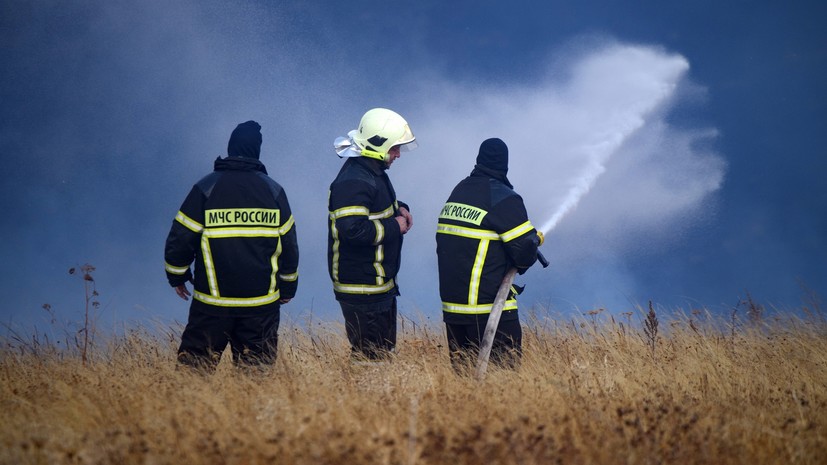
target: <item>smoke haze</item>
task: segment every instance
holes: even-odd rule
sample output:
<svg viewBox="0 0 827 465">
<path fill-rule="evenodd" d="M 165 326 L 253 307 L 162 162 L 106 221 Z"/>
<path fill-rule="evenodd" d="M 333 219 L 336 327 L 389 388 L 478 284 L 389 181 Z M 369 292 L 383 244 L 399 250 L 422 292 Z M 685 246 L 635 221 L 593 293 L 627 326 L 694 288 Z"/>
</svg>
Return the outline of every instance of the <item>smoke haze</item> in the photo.
<svg viewBox="0 0 827 465">
<path fill-rule="evenodd" d="M 333 139 L 354 128 L 363 112 L 376 105 L 395 109 L 409 121 L 420 147 L 404 155 L 389 172 L 400 198 L 410 204 L 416 221 L 403 249 L 402 312 L 439 321 L 434 232 L 438 212 L 454 185 L 471 171 L 480 142 L 489 137 L 501 137 L 511 148 L 509 177 L 525 201 L 534 225 L 551 231 L 543 250 L 554 266 L 548 270 L 533 269 L 520 279 L 530 285 L 521 300 L 525 305 L 555 303 L 563 308 L 630 302 L 644 292 L 624 264 L 625 256 L 666 254 L 684 230 L 710 218 L 727 164 L 712 147 L 718 130 L 709 126 L 675 127 L 669 117 L 682 104 L 694 105 L 703 88 L 691 82 L 689 60 L 658 46 L 589 38 L 584 47 L 561 47 L 536 67 L 548 69 L 533 78 L 502 82 L 456 82 L 429 64 L 415 37 L 408 45 L 390 37 L 382 50 L 405 49 L 410 59 L 394 73 L 366 68 L 355 51 L 366 44 L 345 25 L 331 28 L 319 7 L 298 2 L 280 8 L 219 2 L 90 2 L 82 4 L 12 2 L 4 7 L 2 60 L 10 64 L 2 74 L 3 123 L 0 138 L 8 170 L 3 174 L 2 207 L 16 221 L 5 223 L 1 254 L 15 264 L 1 271 L 6 294 L 13 296 L 3 309 L 7 322 L 38 321 L 43 302 L 69 316 L 83 308 L 82 284 L 65 270 L 86 262 L 94 264 L 105 317 L 112 322 L 155 319 L 185 321 L 188 306 L 176 298 L 163 277 L 163 244 L 173 217 L 192 184 L 211 170 L 214 157 L 225 155 L 228 136 L 236 124 L 253 118 L 263 126 L 262 158 L 272 177 L 285 187 L 295 213 L 301 251 L 299 296 L 285 310 L 291 319 L 311 313 L 333 320 L 339 315 L 325 266 L 327 188 L 341 165 L 332 148 Z"/>
</svg>

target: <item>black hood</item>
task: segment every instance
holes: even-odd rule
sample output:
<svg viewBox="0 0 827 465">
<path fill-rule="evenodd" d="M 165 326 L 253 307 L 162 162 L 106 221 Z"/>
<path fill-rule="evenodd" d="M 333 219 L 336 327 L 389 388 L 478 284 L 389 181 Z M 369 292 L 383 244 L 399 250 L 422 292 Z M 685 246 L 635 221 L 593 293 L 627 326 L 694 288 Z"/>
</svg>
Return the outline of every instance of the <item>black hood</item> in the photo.
<svg viewBox="0 0 827 465">
<path fill-rule="evenodd" d="M 507 178 L 506 172 L 495 170 L 483 165 L 477 164 L 471 172 L 470 176 L 477 177 L 483 177 L 492 178 L 497 180 L 505 184 L 509 188 L 513 189 L 513 186 Z"/>
<path fill-rule="evenodd" d="M 262 140 L 262 136 L 260 132 L 261 126 L 256 122 L 251 120 L 238 125 L 232 133 L 228 144 L 227 153 L 230 157 L 241 157 L 259 159 Z"/>
<path fill-rule="evenodd" d="M 259 171 L 267 175 L 267 171 L 263 163 L 256 159 L 241 157 L 234 157 L 220 158 L 215 159 L 214 168 L 215 171 Z"/>
<path fill-rule="evenodd" d="M 476 161 L 477 165 L 481 165 L 499 172 L 507 173 L 508 169 L 508 147 L 500 138 L 490 138 L 481 143 Z"/>
</svg>

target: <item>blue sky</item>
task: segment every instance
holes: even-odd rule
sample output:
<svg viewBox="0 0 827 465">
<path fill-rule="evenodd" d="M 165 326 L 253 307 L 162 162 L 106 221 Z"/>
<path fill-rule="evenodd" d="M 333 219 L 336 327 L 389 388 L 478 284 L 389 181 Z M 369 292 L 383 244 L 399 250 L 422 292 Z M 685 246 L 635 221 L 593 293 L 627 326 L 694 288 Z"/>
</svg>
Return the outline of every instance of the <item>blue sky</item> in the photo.
<svg viewBox="0 0 827 465">
<path fill-rule="evenodd" d="M 210 170 L 236 124 L 253 118 L 263 125 L 262 161 L 288 192 L 296 217 L 302 255 L 299 295 L 284 311 L 285 319 L 304 320 L 310 314 L 334 321 L 340 318 L 325 269 L 326 191 L 341 163 L 332 150 L 332 139 L 354 128 L 363 112 L 377 105 L 392 108 L 408 118 L 420 147 L 396 162 L 390 172 L 400 198 L 410 204 L 416 221 L 403 250 L 401 312 L 410 318 L 439 322 L 434 233 L 435 217 L 453 185 L 470 171 L 480 141 L 501 136 L 511 148 L 511 181 L 523 196 L 535 225 L 544 224 L 579 184 L 583 195 L 550 233 L 543 250 L 553 266 L 525 274 L 521 309 L 541 306 L 567 316 L 600 307 L 618 315 L 650 300 L 667 309 L 729 311 L 747 292 L 765 306 L 792 311 L 827 295 L 827 126 L 827 6 L 820 3 L 742 2 L 442 2 L 232 2 L 90 1 L 78 6 L 56 1 L 3 0 L 0 6 L 0 123 L 2 229 L 0 285 L 5 298 L 0 313 L 5 325 L 45 324 L 44 302 L 63 318 L 75 321 L 84 307 L 83 283 L 67 269 L 87 262 L 95 265 L 103 326 L 185 321 L 188 307 L 166 285 L 163 270 L 163 243 L 175 212 L 193 183 Z"/>
</svg>

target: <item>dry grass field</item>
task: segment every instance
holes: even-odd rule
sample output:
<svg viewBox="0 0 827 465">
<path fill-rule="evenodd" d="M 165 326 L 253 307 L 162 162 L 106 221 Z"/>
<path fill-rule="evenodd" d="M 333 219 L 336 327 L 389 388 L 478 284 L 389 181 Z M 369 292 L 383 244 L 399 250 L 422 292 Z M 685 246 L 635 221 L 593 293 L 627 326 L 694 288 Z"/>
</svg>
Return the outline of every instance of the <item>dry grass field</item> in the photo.
<svg viewBox="0 0 827 465">
<path fill-rule="evenodd" d="M 491 368 L 483 382 L 455 375 L 449 364 L 441 327 L 425 329 L 405 322 L 395 361 L 384 366 L 353 366 L 348 362 L 345 333 L 339 325 L 282 326 L 278 364 L 263 372 L 238 371 L 225 356 L 215 375 L 204 376 L 175 367 L 176 332 L 133 330 L 107 340 L 96 338 L 83 361 L 77 344 L 67 349 L 56 343 L 6 336 L 0 354 L 0 464 L 24 464 L 464 464 L 806 464 L 827 463 L 827 326 L 821 313 L 800 318 L 790 316 L 716 320 L 704 312 L 669 318 L 650 311 L 612 317 L 596 310 L 569 321 L 524 316 L 524 363 L 517 373 Z"/>
</svg>

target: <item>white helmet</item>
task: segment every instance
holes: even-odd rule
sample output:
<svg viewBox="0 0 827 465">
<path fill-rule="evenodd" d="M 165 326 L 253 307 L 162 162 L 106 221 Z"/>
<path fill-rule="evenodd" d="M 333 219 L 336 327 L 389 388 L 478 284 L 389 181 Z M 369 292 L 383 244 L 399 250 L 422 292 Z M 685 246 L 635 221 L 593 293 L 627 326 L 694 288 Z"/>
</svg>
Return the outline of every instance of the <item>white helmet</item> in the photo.
<svg viewBox="0 0 827 465">
<path fill-rule="evenodd" d="M 361 150 L 360 155 L 380 160 L 386 161 L 388 151 L 394 146 L 402 146 L 407 150 L 411 150 L 416 147 L 415 138 L 406 120 L 394 111 L 383 108 L 374 108 L 364 114 L 357 129 L 348 133 L 352 140 Z"/>
</svg>

